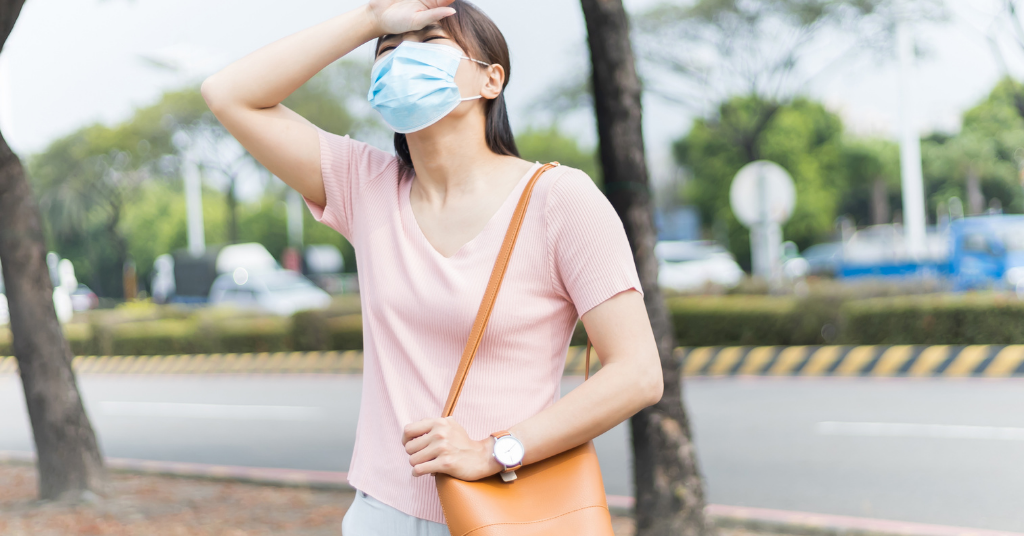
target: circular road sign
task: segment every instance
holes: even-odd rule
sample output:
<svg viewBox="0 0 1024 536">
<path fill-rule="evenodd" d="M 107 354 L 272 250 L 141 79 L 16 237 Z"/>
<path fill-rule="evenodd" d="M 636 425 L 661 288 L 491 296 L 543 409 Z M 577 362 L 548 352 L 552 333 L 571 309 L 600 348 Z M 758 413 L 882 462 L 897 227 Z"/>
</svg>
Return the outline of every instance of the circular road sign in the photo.
<svg viewBox="0 0 1024 536">
<path fill-rule="evenodd" d="M 765 160 L 759 160 L 745 165 L 735 176 L 730 189 L 730 201 L 732 210 L 739 221 L 748 227 L 761 223 L 785 223 L 791 217 L 796 201 L 796 193 L 792 179 L 788 172 L 776 163 Z"/>
</svg>

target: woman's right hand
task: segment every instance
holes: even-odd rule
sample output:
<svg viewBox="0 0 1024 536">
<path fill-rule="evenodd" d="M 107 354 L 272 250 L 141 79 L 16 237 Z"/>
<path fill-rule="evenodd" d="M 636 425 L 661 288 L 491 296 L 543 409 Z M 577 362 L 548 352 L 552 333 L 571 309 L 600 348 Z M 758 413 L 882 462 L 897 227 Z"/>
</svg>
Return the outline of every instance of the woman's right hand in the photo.
<svg viewBox="0 0 1024 536">
<path fill-rule="evenodd" d="M 455 9 L 448 7 L 455 0 L 370 0 L 368 6 L 372 15 L 376 19 L 378 28 L 381 34 L 399 34 L 421 30 L 422 28 L 443 18 L 455 14 Z"/>
</svg>

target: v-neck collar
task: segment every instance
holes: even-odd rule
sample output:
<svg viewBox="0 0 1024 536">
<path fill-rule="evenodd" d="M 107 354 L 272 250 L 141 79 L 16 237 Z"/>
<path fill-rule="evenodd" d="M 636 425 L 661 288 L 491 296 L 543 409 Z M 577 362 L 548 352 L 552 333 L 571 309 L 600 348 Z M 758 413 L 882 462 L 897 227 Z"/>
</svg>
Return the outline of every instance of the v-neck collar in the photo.
<svg viewBox="0 0 1024 536">
<path fill-rule="evenodd" d="M 482 237 L 492 232 L 493 228 L 500 222 L 508 222 L 511 217 L 510 212 L 513 206 L 517 204 L 525 185 L 532 176 L 541 165 L 539 162 L 535 162 L 518 182 L 495 213 L 491 217 L 478 234 L 465 243 L 453 254 L 449 257 L 445 256 L 435 248 L 422 231 L 420 226 L 411 207 L 410 193 L 414 174 L 401 182 L 399 190 L 399 200 L 403 217 L 408 218 L 409 226 L 413 228 L 413 232 L 425 247 L 437 258 L 443 261 L 451 261 L 460 256 Z"/>
</svg>

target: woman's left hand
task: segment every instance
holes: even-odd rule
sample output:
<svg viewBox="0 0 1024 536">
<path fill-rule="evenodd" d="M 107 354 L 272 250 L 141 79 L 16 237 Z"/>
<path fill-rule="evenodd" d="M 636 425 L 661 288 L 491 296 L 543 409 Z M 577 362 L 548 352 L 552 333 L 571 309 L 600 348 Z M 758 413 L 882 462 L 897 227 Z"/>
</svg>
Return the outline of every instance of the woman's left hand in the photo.
<svg viewBox="0 0 1024 536">
<path fill-rule="evenodd" d="M 422 420 L 408 425 L 404 428 L 403 441 L 406 451 L 410 456 L 409 462 L 413 467 L 413 475 L 417 477 L 433 473 L 444 473 L 465 481 L 474 481 L 497 473 L 503 468 L 492 456 L 493 438 L 489 436 L 481 441 L 472 440 L 462 426 L 453 419 L 453 417 Z"/>
</svg>

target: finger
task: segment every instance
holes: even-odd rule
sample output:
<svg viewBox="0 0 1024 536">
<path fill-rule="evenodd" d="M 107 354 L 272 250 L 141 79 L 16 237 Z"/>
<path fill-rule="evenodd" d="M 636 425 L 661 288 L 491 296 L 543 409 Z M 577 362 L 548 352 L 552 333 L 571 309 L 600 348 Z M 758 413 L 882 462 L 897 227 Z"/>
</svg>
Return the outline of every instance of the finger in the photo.
<svg viewBox="0 0 1024 536">
<path fill-rule="evenodd" d="M 447 458 L 442 456 L 414 466 L 413 469 L 412 474 L 417 477 L 435 473 L 446 473 L 451 467 L 451 465 Z"/>
<path fill-rule="evenodd" d="M 414 466 L 422 464 L 438 458 L 445 450 L 444 446 L 440 444 L 432 443 L 409 457 L 410 465 Z"/>
<path fill-rule="evenodd" d="M 429 433 L 412 439 L 405 444 L 405 449 L 407 454 L 411 455 L 423 449 L 432 442 L 433 438 Z"/>
<path fill-rule="evenodd" d="M 435 423 L 435 419 L 425 419 L 406 425 L 403 431 L 402 444 L 406 444 L 411 440 L 429 432 Z"/>
<path fill-rule="evenodd" d="M 412 22 L 411 26 L 415 28 L 422 28 L 428 25 L 436 22 L 444 18 L 455 14 L 455 9 L 450 7 L 441 7 L 422 11 L 415 13 L 412 18 Z"/>
</svg>

